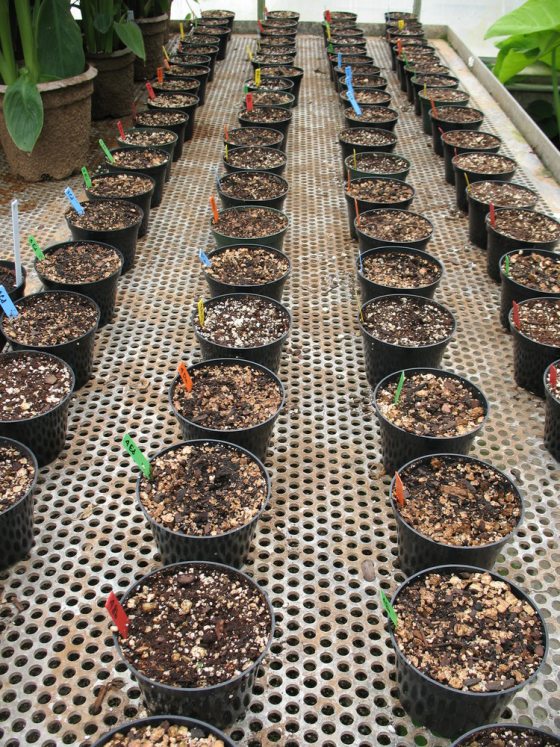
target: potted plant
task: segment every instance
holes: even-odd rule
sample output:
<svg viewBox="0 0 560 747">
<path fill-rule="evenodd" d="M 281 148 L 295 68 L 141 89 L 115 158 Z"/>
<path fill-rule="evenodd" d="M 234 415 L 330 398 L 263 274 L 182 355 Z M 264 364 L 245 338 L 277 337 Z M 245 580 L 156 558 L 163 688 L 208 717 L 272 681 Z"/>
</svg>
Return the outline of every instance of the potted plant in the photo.
<svg viewBox="0 0 560 747">
<path fill-rule="evenodd" d="M 135 80 L 148 80 L 154 78 L 157 70 L 163 63 L 163 48 L 171 4 L 172 0 L 127 0 L 126 4 L 129 10 L 132 11 L 143 36 L 145 49 L 145 58 L 135 60 L 134 74 Z"/>
<path fill-rule="evenodd" d="M 79 0 L 78 4 L 82 17 L 82 26 L 87 61 L 97 69 L 98 75 L 95 81 L 92 103 L 92 119 L 100 119 L 106 117 L 120 117 L 130 114 L 134 97 L 134 64 L 135 56 L 144 60 L 146 55 L 142 33 L 138 25 L 128 20 L 126 10 L 121 0 Z"/>
<path fill-rule="evenodd" d="M 91 98 L 96 70 L 86 64 L 79 26 L 71 15 L 69 3 L 64 0 L 36 0 L 32 8 L 31 0 L 17 0 L 11 5 L 6 2 L 0 3 L 0 138 L 11 171 L 29 182 L 47 177 L 61 179 L 70 175 L 85 162 L 89 144 L 89 126 L 91 115 Z M 23 60 L 17 60 L 18 40 L 21 45 Z M 12 28 L 17 29 L 17 37 L 12 37 Z"/>
</svg>

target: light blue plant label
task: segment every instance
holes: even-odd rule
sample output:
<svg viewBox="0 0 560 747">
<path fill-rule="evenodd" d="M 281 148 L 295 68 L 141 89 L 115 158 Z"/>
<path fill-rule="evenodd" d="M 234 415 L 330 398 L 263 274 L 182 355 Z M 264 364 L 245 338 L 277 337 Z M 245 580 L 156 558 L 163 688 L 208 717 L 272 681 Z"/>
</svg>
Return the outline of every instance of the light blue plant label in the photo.
<svg viewBox="0 0 560 747">
<path fill-rule="evenodd" d="M 348 100 L 349 100 L 356 115 L 360 116 L 362 113 L 362 111 L 355 98 L 353 90 L 349 89 L 348 90 Z"/>
<path fill-rule="evenodd" d="M 340 51 L 337 56 L 337 61 L 338 67 L 342 68 L 342 54 Z"/>
<path fill-rule="evenodd" d="M 78 200 L 70 187 L 65 187 L 64 193 L 73 208 L 79 215 L 84 215 L 85 211 Z"/>
<path fill-rule="evenodd" d="M 200 249 L 198 254 L 199 258 L 205 267 L 210 267 L 212 266 L 212 262 L 206 254 L 202 249 Z"/>
<path fill-rule="evenodd" d="M 352 70 L 351 66 L 346 66 L 345 70 L 346 80 L 349 87 L 352 83 Z"/>
<path fill-rule="evenodd" d="M 9 295 L 9 294 L 3 285 L 0 285 L 0 305 L 6 316 L 11 317 L 18 317 L 18 312 Z"/>
</svg>

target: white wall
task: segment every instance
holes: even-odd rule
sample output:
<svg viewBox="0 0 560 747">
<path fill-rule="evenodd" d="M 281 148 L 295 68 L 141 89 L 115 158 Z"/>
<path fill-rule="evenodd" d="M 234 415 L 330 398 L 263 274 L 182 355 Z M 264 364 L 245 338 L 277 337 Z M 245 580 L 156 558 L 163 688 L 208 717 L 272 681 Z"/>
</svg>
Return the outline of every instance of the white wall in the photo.
<svg viewBox="0 0 560 747">
<path fill-rule="evenodd" d="M 425 23 L 450 25 L 460 34 L 474 53 L 490 56 L 496 52 L 492 43 L 483 41 L 484 33 L 491 23 L 505 13 L 521 5 L 525 0 L 422 0 L 421 20 Z M 388 10 L 412 10 L 413 0 L 334 0 L 329 4 L 328 0 L 307 0 L 303 6 L 299 0 L 267 0 L 266 6 L 269 10 L 290 8 L 300 12 L 302 21 L 321 21 L 323 11 L 328 8 L 332 10 L 346 10 L 358 13 L 358 20 L 364 22 L 382 22 L 384 12 Z M 197 10 L 221 7 L 235 11 L 237 20 L 249 20 L 256 19 L 257 0 L 200 0 L 199 6 L 191 1 L 191 6 Z M 189 12 L 186 0 L 174 0 L 172 8 L 172 18 L 181 19 Z"/>
</svg>

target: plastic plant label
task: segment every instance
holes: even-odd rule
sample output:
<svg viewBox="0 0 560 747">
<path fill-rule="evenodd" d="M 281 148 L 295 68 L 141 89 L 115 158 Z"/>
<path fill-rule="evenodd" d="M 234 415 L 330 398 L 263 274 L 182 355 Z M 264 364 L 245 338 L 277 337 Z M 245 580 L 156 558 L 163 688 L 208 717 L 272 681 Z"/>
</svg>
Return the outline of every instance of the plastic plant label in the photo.
<svg viewBox="0 0 560 747">
<path fill-rule="evenodd" d="M 81 171 L 86 189 L 87 189 L 91 188 L 92 184 L 90 176 L 88 171 L 86 167 L 82 167 Z"/>
<path fill-rule="evenodd" d="M 105 143 L 103 139 L 99 139 L 99 144 L 108 161 L 111 163 L 115 163 L 115 160 L 109 149 Z"/>
<path fill-rule="evenodd" d="M 249 93 L 249 87 L 246 83 L 243 87 L 243 94 L 246 95 Z"/>
<path fill-rule="evenodd" d="M 219 214 L 214 196 L 212 195 L 209 199 L 209 203 L 212 210 L 213 216 L 213 222 L 215 223 L 219 221 Z"/>
<path fill-rule="evenodd" d="M 165 46 L 162 46 L 162 48 L 165 60 L 167 60 L 169 63 L 169 55 Z"/>
<path fill-rule="evenodd" d="M 155 93 L 149 81 L 147 81 L 145 85 L 148 93 L 148 95 L 152 101 L 155 97 Z"/>
<path fill-rule="evenodd" d="M 489 205 L 490 222 L 492 226 L 495 226 L 496 220 L 494 203 L 493 205 L 492 201 Z"/>
<path fill-rule="evenodd" d="M 158 67 L 156 71 L 157 80 L 160 85 L 163 81 L 163 77 L 164 73 L 163 71 L 163 67 Z"/>
<path fill-rule="evenodd" d="M 353 109 L 357 116 L 359 116 L 362 114 L 362 110 L 355 99 L 353 90 L 348 89 L 348 99 Z"/>
<path fill-rule="evenodd" d="M 328 8 L 325 12 L 325 17 L 326 21 L 330 24 L 332 17 L 331 12 Z"/>
<path fill-rule="evenodd" d="M 558 374 L 556 366 L 553 363 L 550 367 L 549 372 L 549 380 L 550 388 L 554 390 L 557 386 L 558 380 Z"/>
<path fill-rule="evenodd" d="M 434 99 L 430 99 L 430 103 L 432 112 L 434 116 L 437 116 L 438 112 L 435 104 Z"/>
<path fill-rule="evenodd" d="M 117 598 L 115 594 L 111 591 L 105 603 L 105 607 L 114 624 L 115 624 L 119 632 L 123 638 L 128 638 L 128 633 L 129 619 L 124 609 Z"/>
<path fill-rule="evenodd" d="M 427 85 L 428 84 L 424 83 L 424 88 L 423 90 L 424 96 L 427 96 Z"/>
<path fill-rule="evenodd" d="M 13 247 L 14 261 L 16 286 L 21 286 L 23 280 L 20 247 L 19 209 L 19 203 L 17 199 L 13 199 L 11 203 L 12 228 L 13 240 Z"/>
<path fill-rule="evenodd" d="M 353 148 L 353 163 L 354 169 L 357 169 L 357 155 L 356 150 L 357 149 Z"/>
<path fill-rule="evenodd" d="M 401 38 L 400 40 L 399 38 L 397 41 L 397 52 L 399 56 L 402 52 L 403 47 Z"/>
<path fill-rule="evenodd" d="M 226 124 L 224 124 L 224 139 L 226 142 L 229 141 L 229 134 L 228 125 Z"/>
<path fill-rule="evenodd" d="M 228 160 L 229 154 L 229 150 L 227 142 L 224 147 L 224 158 L 227 162 Z"/>
<path fill-rule="evenodd" d="M 184 362 L 180 362 L 178 368 L 178 372 L 181 378 L 187 392 L 191 392 L 193 388 L 193 382 L 191 377 Z"/>
<path fill-rule="evenodd" d="M 151 467 L 149 462 L 140 450 L 130 435 L 127 434 L 123 437 L 122 444 L 133 460 L 141 470 L 143 474 L 146 478 L 150 479 L 151 475 Z"/>
<path fill-rule="evenodd" d="M 338 67 L 342 67 L 342 53 L 340 52 L 338 52 L 337 57 L 337 63 Z"/>
<path fill-rule="evenodd" d="M 333 44 L 329 42 L 328 47 L 328 52 L 329 54 L 333 54 L 334 53 L 334 49 Z"/>
<path fill-rule="evenodd" d="M 400 30 L 404 29 L 405 25 L 405 23 L 403 19 L 399 19 L 397 23 L 398 29 Z"/>
<path fill-rule="evenodd" d="M 510 259 L 509 255 L 505 255 L 504 266 L 504 273 L 506 277 L 509 277 L 510 271 Z"/>
<path fill-rule="evenodd" d="M 352 67 L 348 64 L 345 68 L 346 84 L 347 82 L 348 87 L 352 87 L 352 78 L 353 76 L 352 71 Z"/>
<path fill-rule="evenodd" d="M 38 260 L 41 261 L 45 259 L 45 256 L 38 243 L 33 236 L 29 236 L 28 242 Z"/>
<path fill-rule="evenodd" d="M 395 472 L 395 476 L 394 493 L 397 504 L 402 508 L 405 504 L 405 500 L 404 487 L 402 480 L 398 472 Z"/>
<path fill-rule="evenodd" d="M 264 28 L 261 21 L 259 19 L 257 22 L 258 29 L 261 34 L 264 30 Z"/>
<path fill-rule="evenodd" d="M 465 171 L 464 176 L 466 184 L 466 188 L 469 193 L 470 191 L 470 181 L 468 176 L 466 172 Z"/>
<path fill-rule="evenodd" d="M 254 82 L 258 88 L 261 84 L 261 70 L 262 69 L 259 68 L 255 69 Z"/>
<path fill-rule="evenodd" d="M 518 330 L 521 328 L 521 324 L 519 308 L 519 304 L 515 301 L 512 302 L 513 310 L 512 314 L 514 325 Z"/>
<path fill-rule="evenodd" d="M 331 29 L 330 24 L 328 21 L 325 25 L 326 29 L 327 40 L 331 41 L 330 40 L 331 38 Z"/>
<path fill-rule="evenodd" d="M 247 93 L 246 96 L 246 107 L 248 112 L 251 112 L 253 109 L 253 96 L 251 93 Z"/>
<path fill-rule="evenodd" d="M 120 138 L 124 140 L 126 136 L 125 133 L 123 125 L 121 120 L 117 120 L 117 126 L 119 133 Z"/>
<path fill-rule="evenodd" d="M 398 382 L 393 401 L 394 404 L 398 404 L 400 399 L 405 380 L 405 376 L 404 371 L 402 371 Z"/>
<path fill-rule="evenodd" d="M 163 62 L 164 64 L 164 68 L 167 70 L 171 69 L 170 68 L 170 63 L 168 59 L 164 58 Z"/>
<path fill-rule="evenodd" d="M 18 317 L 18 312 L 9 295 L 7 291 L 3 285 L 0 285 L 0 306 L 5 314 L 9 317 Z"/>
<path fill-rule="evenodd" d="M 253 53 L 249 45 L 247 45 L 246 48 L 247 55 L 249 60 L 252 61 L 253 59 Z"/>
<path fill-rule="evenodd" d="M 204 302 L 202 298 L 200 298 L 197 304 L 198 317 L 199 321 L 201 327 L 204 327 L 205 319 L 205 311 Z"/>
<path fill-rule="evenodd" d="M 396 613 L 392 605 L 387 597 L 384 592 L 380 589 L 380 596 L 383 607 L 386 613 L 395 627 L 399 626 L 398 625 L 398 618 Z"/>
<path fill-rule="evenodd" d="M 180 39 L 184 41 L 185 35 L 183 23 L 184 22 L 180 22 L 179 25 L 180 35 Z"/>
<path fill-rule="evenodd" d="M 85 211 L 78 200 L 70 187 L 66 187 L 64 191 L 65 195 L 69 201 L 72 207 L 79 215 L 84 215 Z"/>
<path fill-rule="evenodd" d="M 360 224 L 360 216 L 357 198 L 354 198 L 354 204 L 356 216 L 356 222 L 359 227 Z"/>
<path fill-rule="evenodd" d="M 198 254 L 199 258 L 205 267 L 210 267 L 212 266 L 212 262 L 206 254 L 202 249 L 200 249 Z"/>
</svg>

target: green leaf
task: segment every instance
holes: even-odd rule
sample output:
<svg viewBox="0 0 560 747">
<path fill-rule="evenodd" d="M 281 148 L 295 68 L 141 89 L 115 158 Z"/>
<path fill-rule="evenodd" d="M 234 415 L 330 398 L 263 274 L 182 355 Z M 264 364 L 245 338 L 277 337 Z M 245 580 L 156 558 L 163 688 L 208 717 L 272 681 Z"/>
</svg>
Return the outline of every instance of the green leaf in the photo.
<svg viewBox="0 0 560 747">
<path fill-rule="evenodd" d="M 12 139 L 18 148 L 26 152 L 32 151 L 43 127 L 43 105 L 41 97 L 36 85 L 30 82 L 28 77 L 26 73 L 20 76 L 16 82 L 7 87 L 4 99 L 3 110 L 7 129 Z"/>
<path fill-rule="evenodd" d="M 110 29 L 113 21 L 113 19 L 110 15 L 106 14 L 100 12 L 95 15 L 94 19 L 93 24 L 96 30 L 103 34 L 107 33 Z"/>
<path fill-rule="evenodd" d="M 536 31 L 551 30 L 555 29 L 560 32 L 560 3 L 555 0 L 528 0 L 523 5 L 498 19 L 487 31 L 484 38 L 517 34 L 528 34 Z"/>
<path fill-rule="evenodd" d="M 37 18 L 37 54 L 41 76 L 56 79 L 61 79 L 81 74 L 85 68 L 85 59 L 81 34 L 79 27 L 71 14 L 68 2 L 64 0 L 43 0 Z"/>
<path fill-rule="evenodd" d="M 503 83 L 510 79 L 530 64 L 534 62 L 538 59 L 538 49 L 532 54 L 518 51 L 513 49 L 501 50 L 497 58 L 493 71 L 497 78 Z"/>
<path fill-rule="evenodd" d="M 142 33 L 137 23 L 124 21 L 123 22 L 114 22 L 114 31 L 122 42 L 138 57 L 143 60 L 145 60 L 146 56 Z"/>
</svg>

